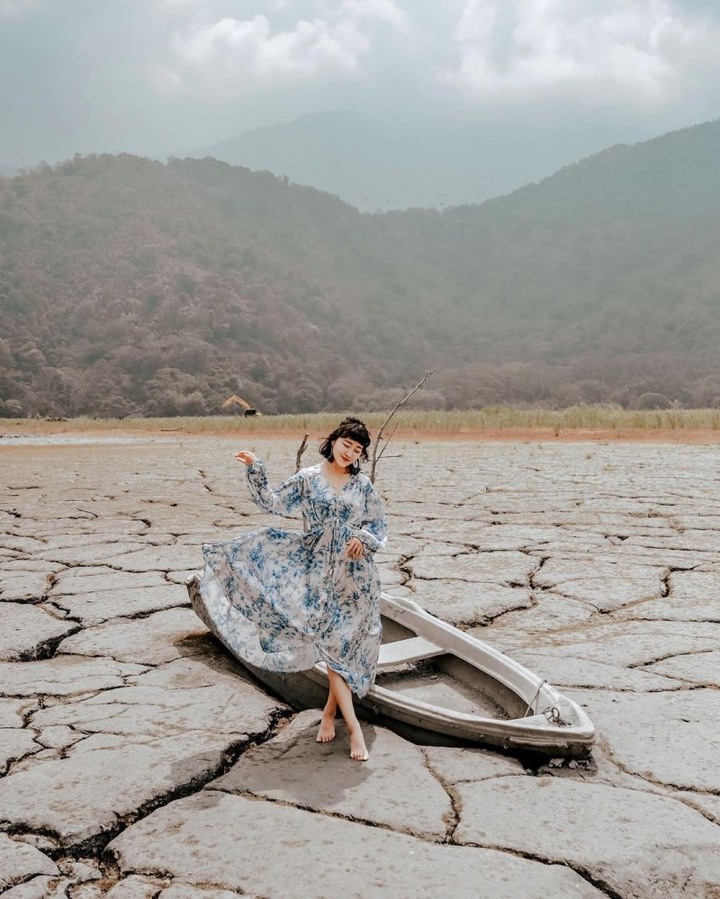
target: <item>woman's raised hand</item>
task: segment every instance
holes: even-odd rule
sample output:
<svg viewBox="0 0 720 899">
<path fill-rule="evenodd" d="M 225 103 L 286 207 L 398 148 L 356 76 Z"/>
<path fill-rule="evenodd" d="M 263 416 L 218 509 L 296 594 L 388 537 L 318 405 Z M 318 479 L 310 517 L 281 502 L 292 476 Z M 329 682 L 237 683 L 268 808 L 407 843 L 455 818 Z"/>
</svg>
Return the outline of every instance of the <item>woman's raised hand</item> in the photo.
<svg viewBox="0 0 720 899">
<path fill-rule="evenodd" d="M 235 454 L 235 458 L 247 466 L 257 461 L 257 457 L 253 453 L 246 451 L 240 451 Z"/>
</svg>

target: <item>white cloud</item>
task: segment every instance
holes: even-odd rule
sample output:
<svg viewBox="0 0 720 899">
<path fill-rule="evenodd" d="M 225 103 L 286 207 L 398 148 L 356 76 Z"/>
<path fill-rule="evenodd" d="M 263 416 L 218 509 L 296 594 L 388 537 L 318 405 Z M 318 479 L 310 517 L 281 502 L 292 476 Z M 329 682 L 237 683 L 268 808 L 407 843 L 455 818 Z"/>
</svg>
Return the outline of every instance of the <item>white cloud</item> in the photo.
<svg viewBox="0 0 720 899">
<path fill-rule="evenodd" d="M 208 0 L 204 6 L 194 0 L 160 0 L 164 13 L 170 16 L 169 56 L 154 67 L 154 81 L 161 93 L 176 89 L 228 98 L 245 94 L 254 87 L 288 83 L 293 80 L 326 79 L 361 75 L 363 62 L 395 35 L 411 33 L 410 23 L 407 15 L 394 0 L 311 0 L 297 5 L 281 0 L 265 0 L 265 13 L 245 17 L 237 14 L 238 7 L 248 7 L 243 2 L 235 3 L 235 15 L 227 15 L 227 4 L 220 0 Z M 306 16 L 298 17 L 297 6 L 303 7 Z"/>
<path fill-rule="evenodd" d="M 367 19 L 385 23 L 393 26 L 400 31 L 407 31 L 409 27 L 409 20 L 407 14 L 392 0 L 344 0 L 339 11 L 339 17 L 346 17 L 356 20 Z"/>
<path fill-rule="evenodd" d="M 669 0 L 467 0 L 453 37 L 460 57 L 456 65 L 438 71 L 442 80 L 457 86 L 470 96 L 491 100 L 548 96 L 569 91 L 589 102 L 618 98 L 658 105 L 678 97 L 692 73 L 718 66 L 717 55 L 720 26 L 681 8 Z"/>
<path fill-rule="evenodd" d="M 0 0 L 0 18 L 17 18 L 36 11 L 40 9 L 43 5 L 42 0 Z"/>
<path fill-rule="evenodd" d="M 249 82 L 265 81 L 280 76 L 309 76 L 328 71 L 350 71 L 356 68 L 360 58 L 368 49 L 368 40 L 350 21 L 331 24 L 321 19 L 297 21 L 293 29 L 274 32 L 266 16 L 256 15 L 250 20 L 241 20 L 227 17 L 215 22 L 198 26 L 188 33 L 175 35 L 172 45 L 179 61 L 202 74 L 226 94 L 245 89 Z"/>
</svg>

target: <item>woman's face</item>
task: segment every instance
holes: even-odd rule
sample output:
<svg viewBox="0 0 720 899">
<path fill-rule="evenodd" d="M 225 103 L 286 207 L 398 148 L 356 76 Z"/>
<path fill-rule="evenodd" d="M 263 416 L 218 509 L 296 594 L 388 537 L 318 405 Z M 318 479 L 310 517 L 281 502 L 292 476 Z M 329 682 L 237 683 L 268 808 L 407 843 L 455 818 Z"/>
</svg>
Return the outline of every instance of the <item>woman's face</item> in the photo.
<svg viewBox="0 0 720 899">
<path fill-rule="evenodd" d="M 363 451 L 363 446 L 358 442 L 349 438 L 341 437 L 334 441 L 332 446 L 333 460 L 338 467 L 346 468 L 358 461 Z"/>
</svg>

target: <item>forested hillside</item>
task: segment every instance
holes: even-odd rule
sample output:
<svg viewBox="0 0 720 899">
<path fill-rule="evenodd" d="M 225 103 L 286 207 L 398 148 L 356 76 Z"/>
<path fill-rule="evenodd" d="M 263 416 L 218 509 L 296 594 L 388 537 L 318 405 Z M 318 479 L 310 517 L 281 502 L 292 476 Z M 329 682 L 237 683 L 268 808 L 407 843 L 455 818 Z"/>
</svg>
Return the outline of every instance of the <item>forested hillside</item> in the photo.
<svg viewBox="0 0 720 899">
<path fill-rule="evenodd" d="M 608 401 L 629 405 L 720 405 L 720 247 L 720 124 L 709 123 L 636 146 L 614 148 L 505 197 L 474 206 L 369 215 L 316 190 L 213 160 L 171 160 L 167 165 L 131 156 L 86 157 L 0 180 L 0 414 L 183 414 L 216 412 L 226 396 L 239 393 L 264 412 L 387 407 L 399 390 L 431 366 L 438 371 L 420 401 L 433 406 L 463 407 L 508 402 L 559 404 Z"/>
</svg>

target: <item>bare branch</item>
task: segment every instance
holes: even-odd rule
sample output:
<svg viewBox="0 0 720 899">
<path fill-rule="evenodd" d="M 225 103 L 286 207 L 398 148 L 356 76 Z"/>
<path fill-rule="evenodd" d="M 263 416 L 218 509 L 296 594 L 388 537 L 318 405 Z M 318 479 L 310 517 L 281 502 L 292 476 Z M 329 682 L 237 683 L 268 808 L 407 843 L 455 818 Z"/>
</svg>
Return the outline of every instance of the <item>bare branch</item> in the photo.
<svg viewBox="0 0 720 899">
<path fill-rule="evenodd" d="M 380 450 L 377 455 L 376 462 L 380 461 L 389 445 L 389 443 L 394 435 L 399 425 L 399 420 L 395 425 L 392 431 L 386 440 L 383 446 Z"/>
<path fill-rule="evenodd" d="M 373 445 L 371 460 L 370 480 L 374 483 L 376 471 L 376 465 L 382 456 L 397 428 L 397 424 L 390 435 L 386 440 L 385 445 L 379 453 L 378 448 L 383 436 L 384 431 L 388 424 L 396 413 L 428 379 L 434 373 L 434 369 L 426 372 L 420 381 L 407 393 L 405 397 L 398 402 L 386 418 L 379 429 Z"/>
<path fill-rule="evenodd" d="M 306 449 L 308 442 L 309 434 L 310 433 L 306 432 L 300 445 L 297 451 L 296 458 L 296 472 L 300 470 L 301 466 L 301 462 L 302 456 Z"/>
<path fill-rule="evenodd" d="M 306 449 L 308 444 L 309 433 L 305 432 L 304 436 L 298 448 L 296 455 L 296 472 L 300 470 L 302 456 Z M 304 531 L 308 531 L 308 520 L 303 512 L 302 518 Z"/>
</svg>

